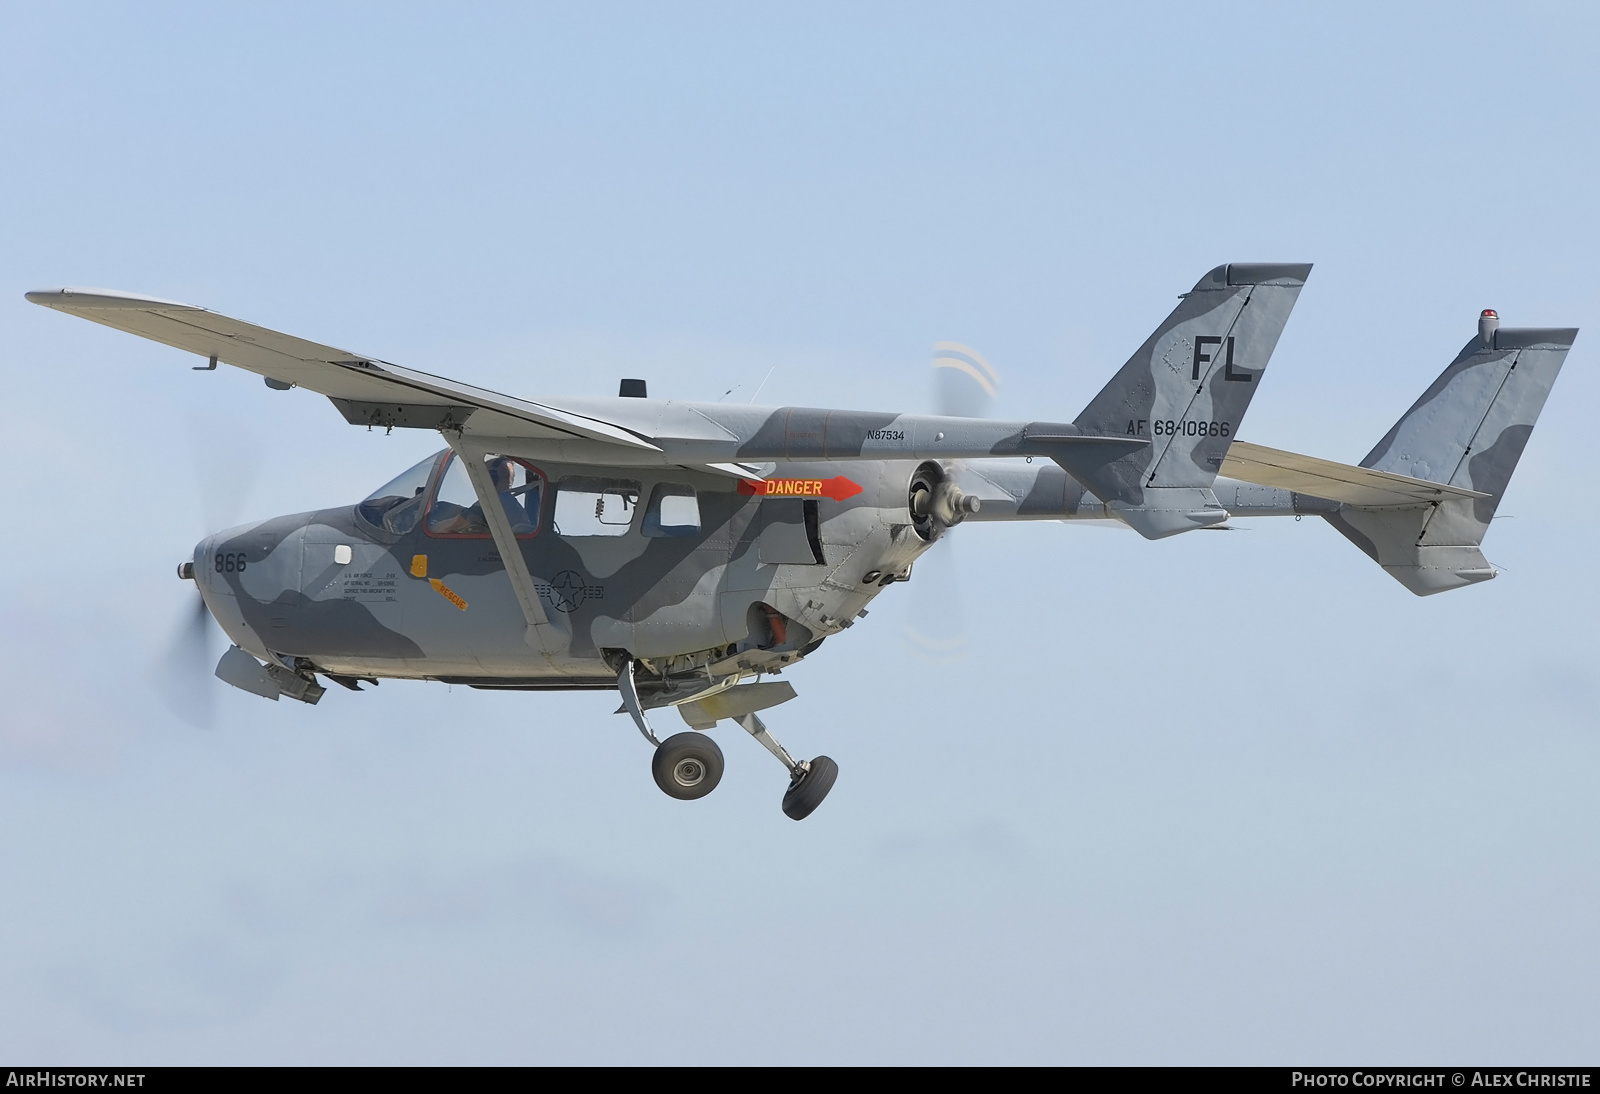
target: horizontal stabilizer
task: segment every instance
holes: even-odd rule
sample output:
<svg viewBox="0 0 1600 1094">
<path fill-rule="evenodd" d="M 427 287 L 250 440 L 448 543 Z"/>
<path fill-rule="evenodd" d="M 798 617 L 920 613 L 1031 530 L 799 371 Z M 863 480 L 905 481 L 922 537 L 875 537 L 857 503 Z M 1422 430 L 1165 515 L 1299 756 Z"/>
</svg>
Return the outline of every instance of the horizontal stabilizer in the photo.
<svg viewBox="0 0 1600 1094">
<path fill-rule="evenodd" d="M 1363 508 L 1412 508 L 1448 499 L 1484 499 L 1490 494 L 1369 468 L 1359 467 L 1235 440 L 1230 447 L 1220 467 L 1219 475 L 1246 482 L 1289 490 Z"/>
</svg>

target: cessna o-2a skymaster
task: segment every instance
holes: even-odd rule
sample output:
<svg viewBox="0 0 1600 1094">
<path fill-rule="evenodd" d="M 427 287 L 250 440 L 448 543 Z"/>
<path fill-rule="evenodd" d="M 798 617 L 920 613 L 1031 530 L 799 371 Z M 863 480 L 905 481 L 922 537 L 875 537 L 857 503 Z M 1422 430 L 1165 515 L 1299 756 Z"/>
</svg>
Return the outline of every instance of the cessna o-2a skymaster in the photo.
<svg viewBox="0 0 1600 1094">
<path fill-rule="evenodd" d="M 617 399 L 521 400 L 265 329 L 186 304 L 112 291 L 69 289 L 29 293 L 28 300 L 200 355 L 259 374 L 272 389 L 302 388 L 325 395 L 352 425 L 439 430 L 448 446 L 352 506 L 275 518 L 210 535 L 179 568 L 234 644 L 215 668 L 222 681 L 266 697 L 318 702 L 318 674 L 353 690 L 384 677 L 436 680 L 498 690 L 614 689 L 653 751 L 654 779 L 673 798 L 698 799 L 718 785 L 724 758 L 705 730 L 731 719 L 773 753 L 791 775 L 783 812 L 800 820 L 821 804 L 838 773 L 829 757 L 797 762 L 768 731 L 758 714 L 795 696 L 788 682 L 769 680 L 847 628 L 951 528 L 965 521 L 1116 519 L 1151 540 L 1220 525 L 1231 517 L 1320 515 L 1416 595 L 1429 595 L 1495 577 L 1479 546 L 1577 330 L 1504 328 L 1485 310 L 1477 334 L 1358 467 L 1238 442 L 1237 430 L 1311 267 L 1307 264 L 1229 264 L 1208 272 L 1073 422 L 1003 421 L 971 417 L 712 404 L 647 398 L 643 381 L 624 379 Z M 691 729 L 659 740 L 648 713 L 674 706 Z M 978 363 L 955 356 L 944 362 L 987 384 Z"/>
</svg>

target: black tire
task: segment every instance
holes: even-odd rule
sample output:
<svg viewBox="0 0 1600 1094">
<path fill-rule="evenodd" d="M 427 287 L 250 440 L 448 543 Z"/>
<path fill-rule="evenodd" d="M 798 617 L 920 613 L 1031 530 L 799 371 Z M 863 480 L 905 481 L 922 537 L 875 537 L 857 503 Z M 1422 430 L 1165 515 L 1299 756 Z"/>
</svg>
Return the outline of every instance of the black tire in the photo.
<svg viewBox="0 0 1600 1094">
<path fill-rule="evenodd" d="M 724 756 L 716 742 L 702 733 L 687 731 L 668 737 L 656 750 L 652 759 L 652 774 L 659 788 L 671 797 L 682 800 L 693 800 L 706 796 L 718 785 L 724 770 Z"/>
<path fill-rule="evenodd" d="M 806 818 L 821 804 L 833 787 L 838 773 L 838 766 L 830 757 L 820 756 L 810 761 L 810 770 L 798 782 L 792 783 L 783 798 L 782 807 L 784 814 L 796 821 Z"/>
</svg>

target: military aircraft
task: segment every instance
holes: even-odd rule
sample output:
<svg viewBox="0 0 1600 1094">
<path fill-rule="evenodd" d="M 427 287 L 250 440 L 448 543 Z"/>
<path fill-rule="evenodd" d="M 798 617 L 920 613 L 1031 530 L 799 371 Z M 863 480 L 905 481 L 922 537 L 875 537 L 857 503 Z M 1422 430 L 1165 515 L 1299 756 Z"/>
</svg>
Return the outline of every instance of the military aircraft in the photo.
<svg viewBox="0 0 1600 1094">
<path fill-rule="evenodd" d="M 208 535 L 179 569 L 233 643 L 214 670 L 222 681 L 264 697 L 318 702 L 327 680 L 353 690 L 389 677 L 515 690 L 613 689 L 653 751 L 652 775 L 670 797 L 697 800 L 719 784 L 724 756 L 706 731 L 732 720 L 768 749 L 790 774 L 782 810 L 797 821 L 811 814 L 833 787 L 838 767 L 827 755 L 797 762 L 759 717 L 796 694 L 781 674 L 857 621 L 884 588 L 909 579 L 916 559 L 962 522 L 1111 519 L 1152 540 L 1222 525 L 1233 517 L 1320 515 L 1416 595 L 1430 595 L 1496 576 L 1478 547 L 1577 331 L 1499 328 L 1494 312 L 1483 311 L 1476 336 L 1358 466 L 1239 442 L 1237 431 L 1310 270 L 1309 264 L 1233 264 L 1210 270 L 1072 422 L 701 403 L 648 397 L 644 380 L 622 379 L 618 398 L 519 399 L 277 332 L 183 303 L 100 289 L 29 292 L 30 301 L 165 344 L 261 375 L 270 389 L 319 392 L 354 426 L 438 430 L 447 446 L 352 505 L 260 521 Z M 988 386 L 980 362 L 953 349 L 940 363 Z M 650 714 L 674 707 L 690 729 L 659 739 Z"/>
</svg>

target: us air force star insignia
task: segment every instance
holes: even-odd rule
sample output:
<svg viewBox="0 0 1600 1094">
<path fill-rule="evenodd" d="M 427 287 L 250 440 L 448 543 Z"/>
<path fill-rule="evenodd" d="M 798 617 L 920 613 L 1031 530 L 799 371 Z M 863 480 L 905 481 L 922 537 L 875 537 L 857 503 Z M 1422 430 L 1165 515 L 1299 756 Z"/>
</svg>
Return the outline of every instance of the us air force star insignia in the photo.
<svg viewBox="0 0 1600 1094">
<path fill-rule="evenodd" d="M 549 583 L 541 582 L 536 583 L 540 596 L 548 600 L 557 611 L 568 613 L 575 611 L 585 600 L 599 600 L 603 595 L 605 587 L 598 585 L 588 585 L 577 571 L 568 570 L 558 573 Z"/>
</svg>

